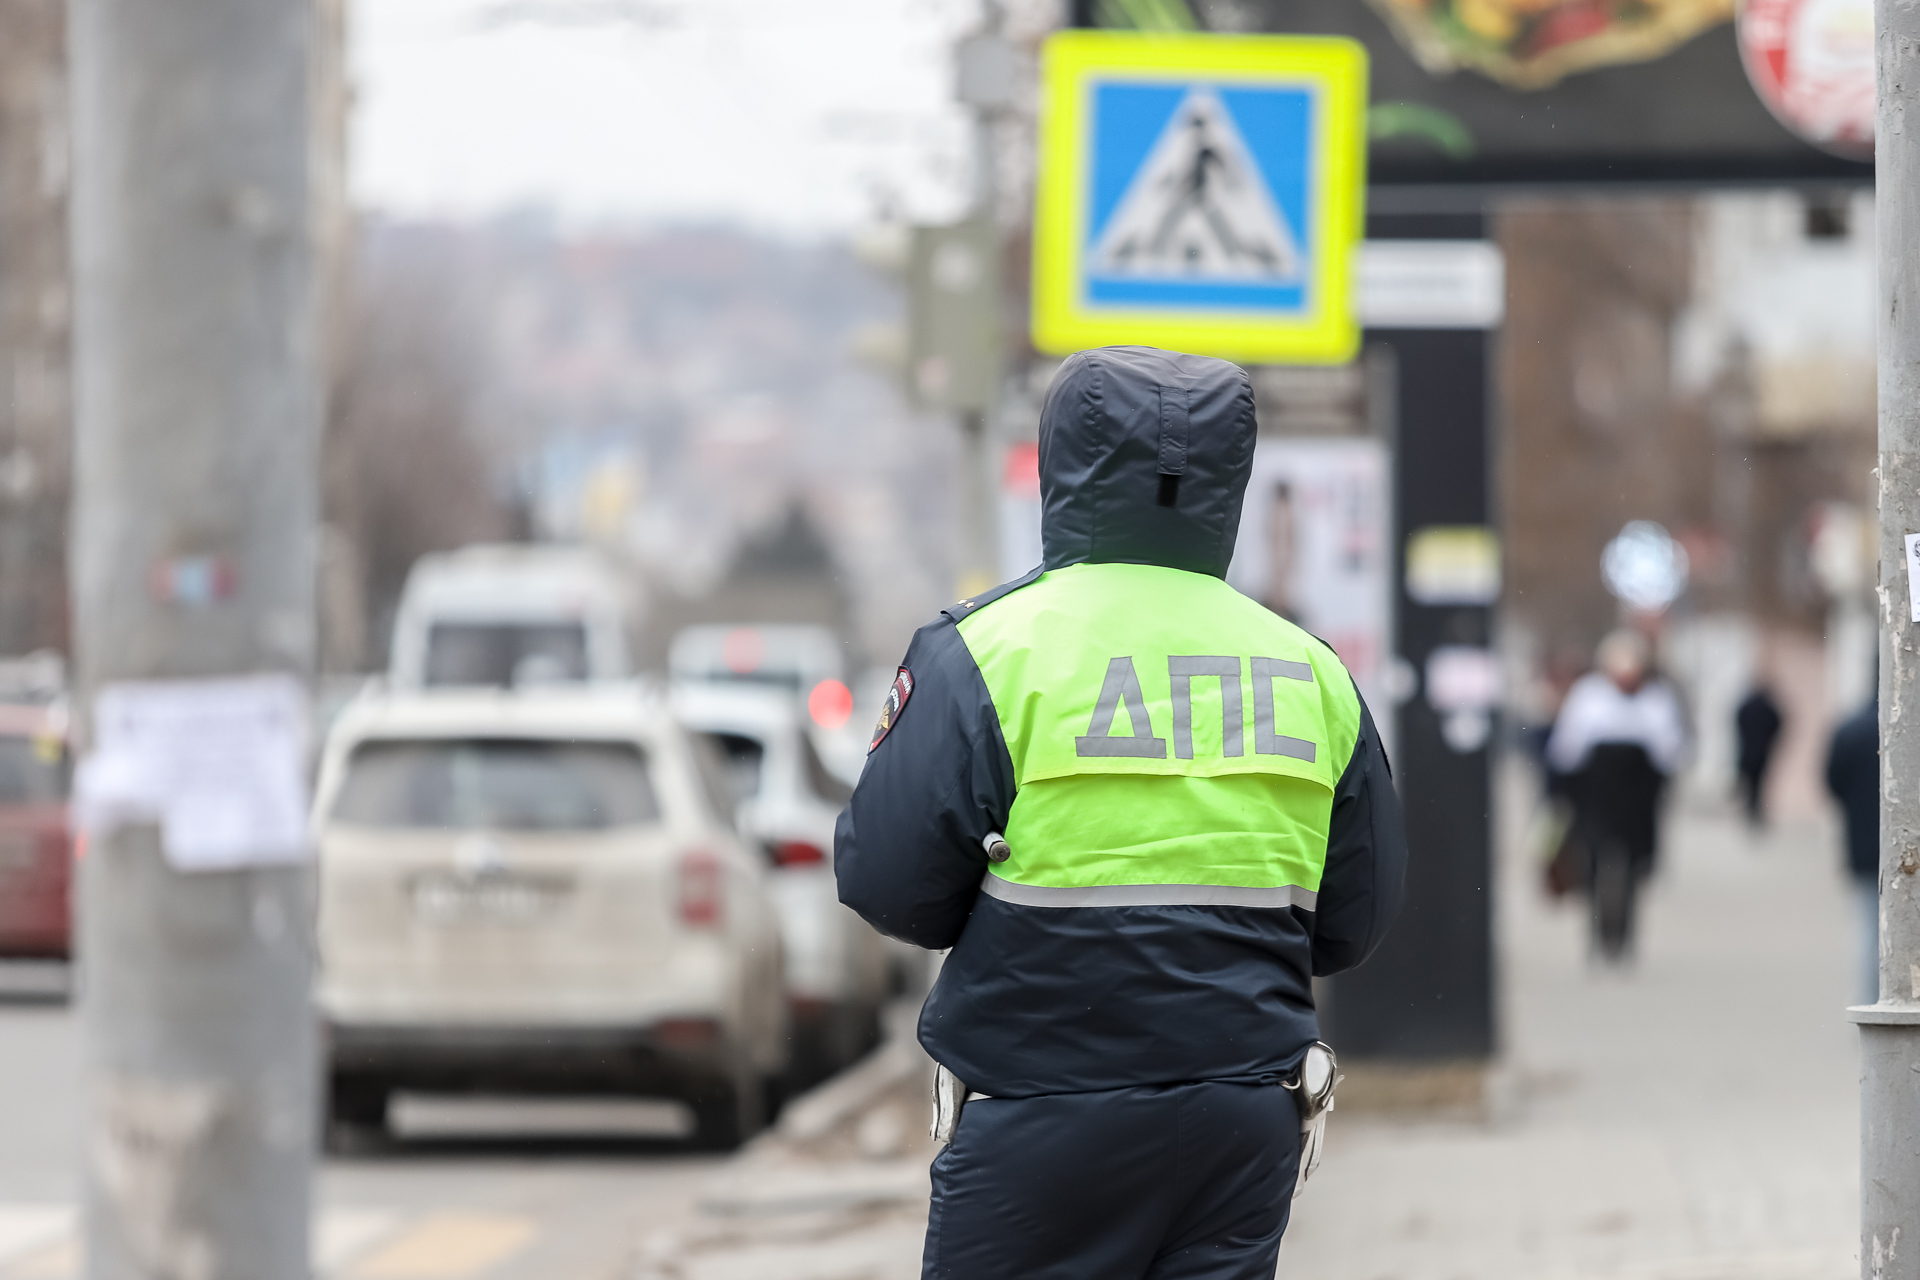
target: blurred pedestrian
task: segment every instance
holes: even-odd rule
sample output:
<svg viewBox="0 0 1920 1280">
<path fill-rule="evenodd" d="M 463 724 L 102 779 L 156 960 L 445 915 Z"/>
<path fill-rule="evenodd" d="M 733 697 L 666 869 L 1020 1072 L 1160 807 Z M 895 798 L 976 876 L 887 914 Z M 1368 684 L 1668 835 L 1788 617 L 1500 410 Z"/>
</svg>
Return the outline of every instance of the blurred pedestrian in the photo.
<svg viewBox="0 0 1920 1280">
<path fill-rule="evenodd" d="M 1749 825 L 1757 830 L 1765 826 L 1764 785 L 1775 747 L 1783 725 L 1783 716 L 1767 685 L 1762 682 L 1756 684 L 1739 704 L 1735 714 L 1735 725 L 1738 743 L 1737 770 L 1745 813 Z"/>
<path fill-rule="evenodd" d="M 1861 1003 L 1875 1003 L 1879 996 L 1878 930 L 1879 816 L 1879 735 L 1876 697 L 1837 726 L 1832 737 L 1826 765 L 1826 784 L 1843 809 L 1846 866 L 1853 883 L 1859 922 L 1858 988 Z"/>
<path fill-rule="evenodd" d="M 1596 670 L 1578 680 L 1570 690 L 1547 744 L 1548 764 L 1562 779 L 1574 806 L 1574 837 L 1584 854 L 1596 955 L 1617 962 L 1631 954 L 1636 889 L 1652 871 L 1656 852 L 1659 803 L 1667 781 L 1680 765 L 1688 744 L 1685 721 L 1676 692 L 1652 670 L 1650 646 L 1642 634 L 1624 628 L 1608 635 L 1596 649 Z"/>
<path fill-rule="evenodd" d="M 851 804 L 839 821 L 834 866 L 842 899 L 883 932 L 929 949 L 952 948 L 920 1016 L 920 1042 L 939 1065 L 943 1150 L 934 1161 L 924 1278 L 1270 1280 L 1301 1170 L 1310 1171 L 1333 1062 L 1318 1040 L 1312 978 L 1357 966 L 1380 942 L 1398 906 L 1405 858 L 1402 818 L 1377 731 L 1351 677 L 1329 647 L 1226 584 L 1257 428 L 1247 373 L 1224 361 L 1129 346 L 1080 353 L 1061 366 L 1041 411 L 1044 564 L 1023 578 L 953 605 L 917 633 L 899 670 Z"/>
</svg>

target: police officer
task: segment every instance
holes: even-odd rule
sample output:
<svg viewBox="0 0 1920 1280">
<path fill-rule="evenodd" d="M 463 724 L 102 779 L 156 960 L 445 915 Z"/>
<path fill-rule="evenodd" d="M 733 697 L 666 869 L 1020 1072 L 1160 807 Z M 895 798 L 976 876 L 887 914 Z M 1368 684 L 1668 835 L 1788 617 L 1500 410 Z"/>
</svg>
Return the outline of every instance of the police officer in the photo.
<svg viewBox="0 0 1920 1280">
<path fill-rule="evenodd" d="M 887 699 L 862 777 L 835 835 L 840 898 L 884 933 L 930 949 L 952 948 L 918 1024 L 925 1050 L 973 1090 L 951 1143 L 936 1159 L 923 1276 L 942 1280 L 1272 1278 L 1300 1156 L 1300 1115 L 1283 1087 L 1318 1034 L 1310 978 L 1358 965 L 1379 942 L 1397 907 L 1405 865 L 1402 820 L 1377 731 L 1348 674 L 1326 645 L 1225 584 L 1257 436 L 1252 391 L 1244 370 L 1219 360 L 1128 346 L 1083 352 L 1065 361 L 1046 398 L 1040 432 L 1044 564 L 1022 578 L 950 607 L 916 634 Z"/>
</svg>

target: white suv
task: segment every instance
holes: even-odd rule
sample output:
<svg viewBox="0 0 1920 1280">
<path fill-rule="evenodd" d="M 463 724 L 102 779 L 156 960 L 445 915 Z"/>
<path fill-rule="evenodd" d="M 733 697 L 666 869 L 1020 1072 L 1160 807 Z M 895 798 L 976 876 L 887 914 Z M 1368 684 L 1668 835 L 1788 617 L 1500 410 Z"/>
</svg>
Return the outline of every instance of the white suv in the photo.
<svg viewBox="0 0 1920 1280">
<path fill-rule="evenodd" d="M 681 1097 L 693 1108 L 698 1139 L 709 1145 L 734 1145 L 762 1123 L 766 1082 L 784 1069 L 787 1025 L 781 941 L 763 854 L 735 835 L 721 766 L 674 724 L 660 699 L 631 686 L 368 695 L 342 712 L 328 739 L 316 801 L 320 848 L 320 1006 L 329 1028 L 330 1114 L 343 1125 L 381 1124 L 391 1092 L 559 1092 Z"/>
</svg>

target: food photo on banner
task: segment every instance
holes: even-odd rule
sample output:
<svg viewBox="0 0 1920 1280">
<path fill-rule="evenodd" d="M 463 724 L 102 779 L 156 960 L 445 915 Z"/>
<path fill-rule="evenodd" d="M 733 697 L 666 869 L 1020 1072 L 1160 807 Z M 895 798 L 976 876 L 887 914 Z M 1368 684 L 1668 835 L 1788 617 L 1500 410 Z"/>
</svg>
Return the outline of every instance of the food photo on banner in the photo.
<svg viewBox="0 0 1920 1280">
<path fill-rule="evenodd" d="M 1218 32 L 1344 36 L 1364 44 L 1368 58 L 1367 165 L 1371 212 L 1394 212 L 1396 188 L 1407 208 L 1429 208 L 1420 187 L 1588 188 L 1619 184 L 1867 183 L 1871 181 L 1872 0 L 1374 0 L 1238 0 L 1234 5 L 1191 5 Z M 1097 26 L 1109 5 L 1077 0 L 1076 25 Z"/>
</svg>

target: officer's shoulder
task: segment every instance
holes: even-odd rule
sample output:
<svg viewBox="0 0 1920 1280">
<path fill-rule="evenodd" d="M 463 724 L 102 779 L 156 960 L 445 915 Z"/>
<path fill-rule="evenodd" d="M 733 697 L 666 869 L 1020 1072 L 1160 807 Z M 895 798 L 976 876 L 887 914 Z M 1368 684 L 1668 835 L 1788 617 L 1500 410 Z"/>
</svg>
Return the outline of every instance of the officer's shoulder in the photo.
<svg viewBox="0 0 1920 1280">
<path fill-rule="evenodd" d="M 1343 678 L 1336 682 L 1334 687 L 1352 686 L 1351 673 L 1332 645 L 1309 630 L 1277 614 L 1267 611 L 1277 630 L 1305 650 L 1308 660 L 1323 680 L 1331 679 L 1336 672 Z"/>
<path fill-rule="evenodd" d="M 1025 575 L 945 607 L 930 626 L 938 626 L 944 623 L 956 626 L 979 611 L 1012 593 L 1037 581 L 1044 571 L 1044 566 L 1037 566 Z"/>
<path fill-rule="evenodd" d="M 1315 634 L 1257 600 L 1223 583 L 1222 595 L 1233 602 L 1245 618 L 1253 622 L 1255 626 L 1266 628 L 1273 640 L 1296 645 L 1305 650 L 1318 667 L 1322 661 L 1340 665 L 1340 659 L 1332 646 Z"/>
</svg>

